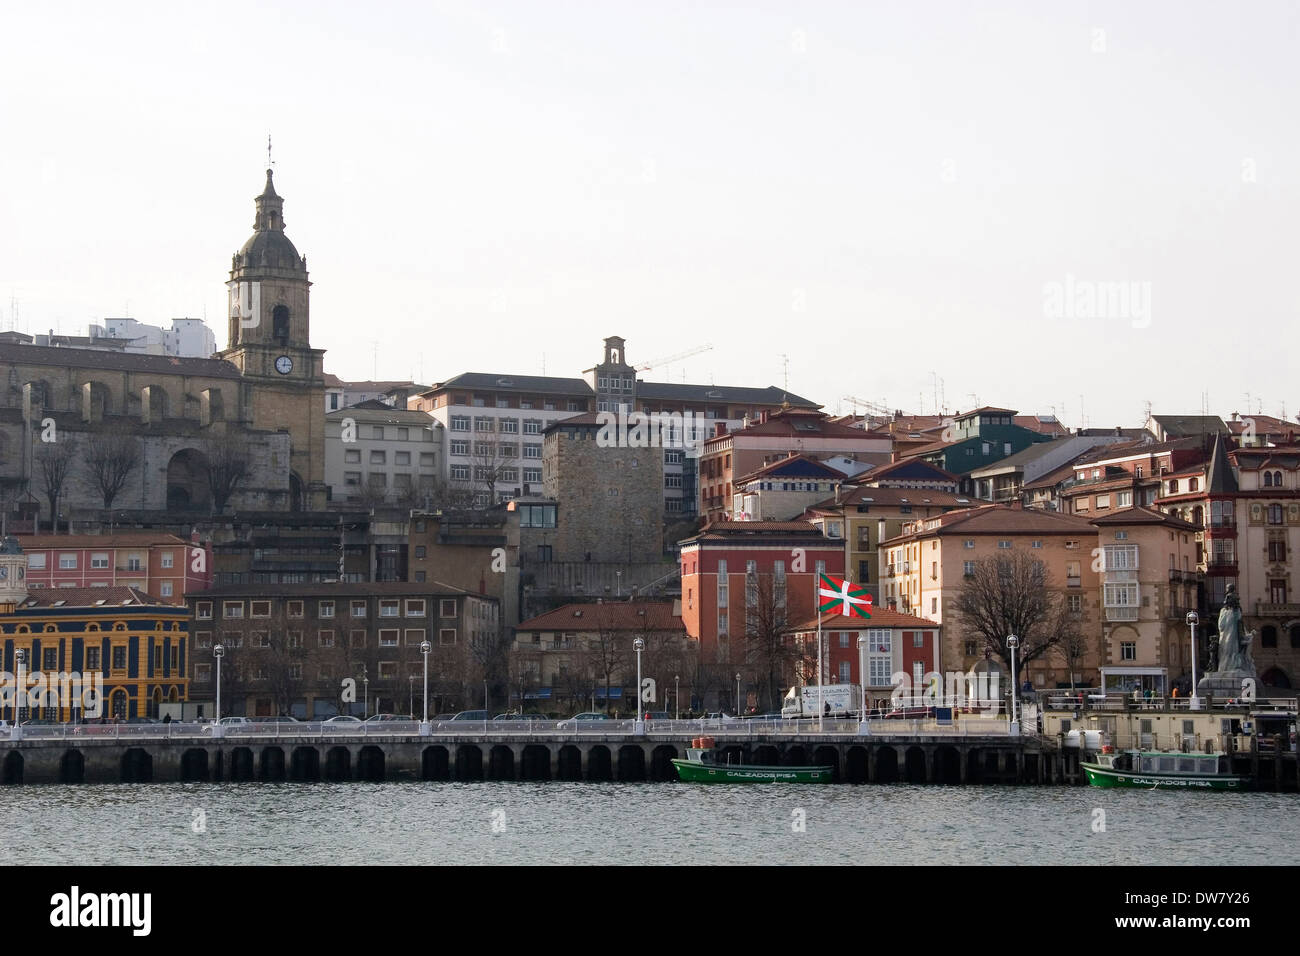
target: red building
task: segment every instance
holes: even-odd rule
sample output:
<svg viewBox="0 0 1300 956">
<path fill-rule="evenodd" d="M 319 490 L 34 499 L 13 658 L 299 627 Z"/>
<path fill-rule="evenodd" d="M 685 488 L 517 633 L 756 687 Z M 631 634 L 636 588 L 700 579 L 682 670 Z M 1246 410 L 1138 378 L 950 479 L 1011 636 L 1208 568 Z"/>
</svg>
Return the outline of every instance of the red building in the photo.
<svg viewBox="0 0 1300 956">
<path fill-rule="evenodd" d="M 212 557 L 209 544 L 188 543 L 175 535 L 152 532 L 125 532 L 105 535 L 23 535 L 19 540 L 27 560 L 26 584 L 30 588 L 75 588 L 134 587 L 168 604 L 184 604 L 184 593 L 210 588 L 212 584 Z"/>
<path fill-rule="evenodd" d="M 906 673 L 912 689 L 906 696 L 919 696 L 924 688 L 926 675 L 940 672 L 940 625 L 926 619 L 885 608 L 873 608 L 869 619 L 824 616 L 821 625 L 823 648 L 823 679 L 826 684 L 859 684 L 862 667 L 866 668 L 867 680 L 865 685 L 868 707 L 887 706 L 895 685 L 894 674 Z M 817 683 L 817 618 L 811 615 L 793 631 L 796 647 L 803 663 L 804 683 L 810 685 Z"/>
<path fill-rule="evenodd" d="M 695 686 L 700 698 L 734 699 L 734 674 L 742 674 L 742 685 L 767 687 L 763 669 L 748 652 L 746 635 L 786 628 L 787 622 L 803 620 L 815 614 L 814 595 L 816 574 L 823 572 L 843 576 L 844 542 L 826 538 L 808 521 L 783 522 L 712 522 L 694 537 L 681 541 L 682 619 L 689 637 L 698 642 L 702 681 Z M 793 673 L 782 676 L 782 682 L 795 679 Z"/>
</svg>

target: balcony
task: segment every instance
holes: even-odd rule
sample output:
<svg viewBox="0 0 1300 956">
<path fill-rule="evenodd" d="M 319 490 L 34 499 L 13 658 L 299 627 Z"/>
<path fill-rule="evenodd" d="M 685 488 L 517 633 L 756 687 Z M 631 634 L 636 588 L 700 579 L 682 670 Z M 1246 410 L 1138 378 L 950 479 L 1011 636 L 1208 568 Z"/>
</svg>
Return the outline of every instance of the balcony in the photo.
<svg viewBox="0 0 1300 956">
<path fill-rule="evenodd" d="M 1139 610 L 1138 606 L 1107 606 L 1105 610 L 1107 622 L 1119 622 L 1134 621 L 1138 620 Z"/>
<path fill-rule="evenodd" d="M 1272 617 L 1291 618 L 1300 617 L 1300 603 L 1274 603 L 1256 602 L 1256 616 L 1263 617 Z"/>
<path fill-rule="evenodd" d="M 1237 560 L 1235 555 L 1216 554 L 1212 554 L 1207 557 L 1207 573 L 1213 574 L 1218 573 L 1236 573 L 1237 569 Z"/>
</svg>

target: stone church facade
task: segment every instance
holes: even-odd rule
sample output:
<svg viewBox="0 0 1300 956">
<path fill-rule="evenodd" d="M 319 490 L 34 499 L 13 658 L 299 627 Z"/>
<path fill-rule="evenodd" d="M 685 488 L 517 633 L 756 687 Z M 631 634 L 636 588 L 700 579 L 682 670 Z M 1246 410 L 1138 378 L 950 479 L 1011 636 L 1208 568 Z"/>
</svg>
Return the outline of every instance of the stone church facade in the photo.
<svg viewBox="0 0 1300 956">
<path fill-rule="evenodd" d="M 216 463 L 234 457 L 246 463 L 247 473 L 227 500 L 226 509 L 275 511 L 322 507 L 325 499 L 323 351 L 309 345 L 309 283 L 305 262 L 284 233 L 283 200 L 275 193 L 269 169 L 265 189 L 256 199 L 255 233 L 234 257 L 228 283 L 231 305 L 229 347 L 210 360 L 0 343 L 0 489 L 7 512 L 39 510 L 40 524 L 51 523 L 43 464 L 57 443 L 66 442 L 73 448 L 58 505 L 64 520 L 104 510 L 104 502 L 86 456 L 94 442 L 136 443 L 139 461 L 112 502 L 112 510 L 162 511 L 206 516 L 216 510 L 210 473 Z"/>
</svg>

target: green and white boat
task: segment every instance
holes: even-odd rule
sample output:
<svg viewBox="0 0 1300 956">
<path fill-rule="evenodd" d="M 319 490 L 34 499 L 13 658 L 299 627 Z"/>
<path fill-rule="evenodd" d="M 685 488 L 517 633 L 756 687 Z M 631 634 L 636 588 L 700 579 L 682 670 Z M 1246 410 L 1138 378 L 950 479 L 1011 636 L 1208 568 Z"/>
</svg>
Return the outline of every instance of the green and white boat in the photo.
<svg viewBox="0 0 1300 956">
<path fill-rule="evenodd" d="M 833 767 L 829 765 L 821 766 L 772 766 L 718 763 L 714 749 L 693 747 L 686 750 L 686 759 L 673 759 L 672 763 L 676 767 L 680 780 L 685 782 L 726 783 L 768 783 L 777 782 L 823 784 L 833 782 Z"/>
<path fill-rule="evenodd" d="M 1228 790 L 1248 790 L 1248 778 L 1231 772 L 1228 756 L 1222 754 L 1186 753 L 1175 751 L 1152 751 L 1128 750 L 1117 753 L 1101 753 L 1094 762 L 1081 763 L 1091 785 L 1098 787 L 1120 787 L 1149 789 Z"/>
</svg>

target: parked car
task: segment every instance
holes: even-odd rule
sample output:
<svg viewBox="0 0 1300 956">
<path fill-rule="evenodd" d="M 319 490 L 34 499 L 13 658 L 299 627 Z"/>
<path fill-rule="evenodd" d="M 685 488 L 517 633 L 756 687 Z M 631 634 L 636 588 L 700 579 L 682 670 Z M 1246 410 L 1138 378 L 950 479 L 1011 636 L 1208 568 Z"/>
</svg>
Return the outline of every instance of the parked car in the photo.
<svg viewBox="0 0 1300 956">
<path fill-rule="evenodd" d="M 456 714 L 450 719 L 457 720 L 487 721 L 489 717 L 487 710 L 467 710 Z"/>
<path fill-rule="evenodd" d="M 371 715 L 370 717 L 366 718 L 365 722 L 370 723 L 401 721 L 409 720 L 410 718 L 389 713 Z"/>
<path fill-rule="evenodd" d="M 557 724 L 557 728 L 564 728 L 573 726 L 577 721 L 594 721 L 598 720 L 603 721 L 611 719 L 606 714 L 597 712 L 583 712 Z"/>
<path fill-rule="evenodd" d="M 300 719 L 287 715 L 281 715 L 277 716 L 271 716 L 255 718 L 255 722 L 266 723 L 301 723 Z"/>
<path fill-rule="evenodd" d="M 493 722 L 506 721 L 515 721 L 527 719 L 523 715 L 515 713 L 507 713 L 505 714 L 500 714 L 492 718 Z"/>
<path fill-rule="evenodd" d="M 436 722 L 441 721 L 447 721 L 455 719 L 455 715 L 451 713 L 443 713 L 435 716 L 432 720 Z"/>
<path fill-rule="evenodd" d="M 222 717 L 217 723 L 226 731 L 247 731 L 250 727 L 252 722 L 248 717 L 234 716 Z M 201 728 L 201 732 L 207 734 L 211 734 L 214 724 L 210 723 L 205 725 Z"/>
<path fill-rule="evenodd" d="M 337 723 L 354 723 L 358 724 L 362 723 L 361 719 L 355 716 L 349 715 L 340 715 L 326 719 L 322 722 L 326 724 Z"/>
</svg>

